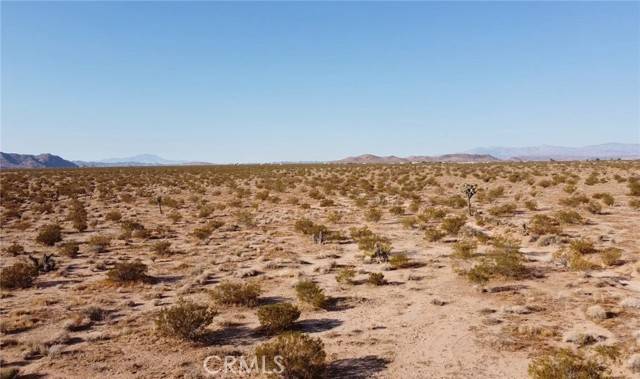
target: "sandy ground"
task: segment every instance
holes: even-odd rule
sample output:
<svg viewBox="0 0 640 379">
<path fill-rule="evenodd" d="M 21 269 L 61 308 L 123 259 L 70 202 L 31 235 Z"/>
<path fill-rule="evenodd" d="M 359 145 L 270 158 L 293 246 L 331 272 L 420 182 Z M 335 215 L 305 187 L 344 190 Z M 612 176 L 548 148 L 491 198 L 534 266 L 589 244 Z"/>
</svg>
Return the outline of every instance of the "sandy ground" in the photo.
<svg viewBox="0 0 640 379">
<path fill-rule="evenodd" d="M 261 303 L 297 302 L 294 286 L 302 277 L 315 280 L 334 301 L 324 310 L 304 309 L 294 328 L 322 340 L 327 354 L 327 378 L 526 378 L 530 361 L 552 348 L 568 347 L 591 356 L 599 345 L 616 346 L 621 359 L 606 363 L 615 376 L 635 377 L 628 360 L 640 351 L 640 267 L 637 261 L 640 250 L 640 211 L 630 205 L 628 181 L 619 182 L 614 175 L 624 179 L 640 175 L 639 162 L 604 163 L 380 166 L 303 166 L 215 168 L 61 170 L 2 172 L 4 214 L 18 202 L 19 217 L 4 217 L 2 232 L 2 268 L 24 259 L 26 254 L 12 255 L 5 250 L 13 243 L 21 244 L 29 254 L 57 251 L 35 241 L 42 226 L 58 221 L 63 228 L 63 242 L 80 241 L 80 254 L 73 258 L 56 255 L 57 270 L 40 274 L 32 288 L 3 291 L 0 312 L 2 320 L 2 367 L 18 367 L 22 376 L 57 378 L 109 377 L 114 378 L 207 377 L 201 362 L 211 354 L 250 354 L 257 345 L 271 339 L 260 332 L 255 308 L 220 306 L 206 342 L 194 343 L 158 335 L 153 321 L 157 312 L 181 296 L 202 303 L 211 302 L 207 292 L 224 280 L 260 282 L 262 288 Z M 463 234 L 447 236 L 435 243 L 425 240 L 425 229 L 437 227 L 438 221 L 420 222 L 413 228 L 404 227 L 400 220 L 438 206 L 451 214 L 466 214 L 467 208 L 436 205 L 437 198 L 460 194 L 462 183 L 477 183 L 482 191 L 504 186 L 504 194 L 489 201 L 473 200 L 474 213 L 485 218 L 480 226 L 476 217 L 468 217 L 465 227 L 493 237 L 506 234 L 519 241 L 527 270 L 536 274 L 517 280 L 498 276 L 485 283 L 472 283 L 460 272 L 477 261 L 453 257 L 453 245 Z M 317 244 L 294 229 L 295 222 L 305 217 L 349 237 L 349 228 L 366 226 L 391 241 L 393 253 L 405 252 L 415 265 L 393 270 L 388 263 L 368 263 L 352 239 Z M 572 240 L 587 238 L 600 250 L 617 246 L 623 254 L 614 265 L 574 271 L 559 264 L 552 256 Z M 565 225 L 559 235 L 544 244 L 521 227 L 537 214 L 550 214 L 566 207 L 578 211 L 586 221 L 577 225 Z M 558 203 L 569 195 L 563 182 L 544 187 L 537 183 L 556 174 L 577 175 L 575 194 L 611 193 L 616 202 L 593 214 L 582 205 L 567 207 Z M 118 262 L 138 259 L 147 265 L 155 283 L 120 285 L 106 282 L 106 272 Z M 66 218 L 71 197 L 54 189 L 66 180 L 87 190 L 77 196 L 87 208 L 89 228 L 79 233 Z M 123 219 L 137 220 L 150 232 L 148 236 L 121 238 L 120 222 L 105 219 L 107 212 L 119 210 Z M 409 210 L 411 200 L 394 191 L 413 179 L 433 177 L 438 184 L 421 185 L 408 191 L 422 199 L 418 212 Z M 108 315 L 81 327 L 69 329 L 69 322 L 89 306 L 101 307 Z M 111 235 L 113 239 L 106 252 L 94 253 L 86 242 L 94 235 Z M 205 240 L 196 239 L 190 232 L 216 219 L 225 223 Z M 352 284 L 339 284 L 335 278 L 340 266 L 353 267 L 357 273 Z M 490 216 L 489 208 L 513 201 L 518 209 L 508 216 Z M 166 257 L 155 254 L 151 246 L 159 240 L 168 240 L 176 254 Z M 345 179 L 355 175 L 385 185 L 368 193 L 355 181 Z M 383 272 L 388 285 L 372 286 L 365 282 L 369 272 Z M 383 212 L 380 221 L 365 221 L 365 210 L 374 204 Z M 579 346 L 569 337 L 577 332 L 595 336 L 594 342 Z M 586 308 L 598 304 L 608 312 L 605 319 L 589 317 Z M 162 215 L 153 200 L 158 196 L 177 200 L 177 206 L 164 206 Z M 534 183 L 508 181 L 508 173 L 527 173 Z M 314 188 L 335 203 L 326 207 L 309 195 Z M 254 225 L 244 224 L 236 214 L 241 210 L 253 214 Z M 207 216 L 198 214 L 201 202 L 218 206 Z M 265 188 L 281 201 L 255 198 Z M 584 183 L 593 171 L 603 180 L 590 186 Z M 403 215 L 393 215 L 387 210 L 395 204 L 404 207 Z M 51 213 L 40 212 L 39 202 L 52 204 Z M 353 194 L 368 200 L 364 208 L 356 205 Z M 342 219 L 331 222 L 326 219 L 331 212 L 340 212 Z M 480 241 L 477 253 L 481 256 L 491 247 Z M 525 200 L 536 200 L 537 210 L 526 209 Z M 173 222 L 166 215 L 178 211 L 183 219 Z M 249 190 L 241 199 L 237 194 L 237 187 Z M 279 179 L 285 182 L 284 188 L 272 184 Z M 587 258 L 599 263 L 597 253 Z M 123 202 L 122 193 L 133 195 Z M 288 201 L 295 196 L 300 204 Z"/>
</svg>

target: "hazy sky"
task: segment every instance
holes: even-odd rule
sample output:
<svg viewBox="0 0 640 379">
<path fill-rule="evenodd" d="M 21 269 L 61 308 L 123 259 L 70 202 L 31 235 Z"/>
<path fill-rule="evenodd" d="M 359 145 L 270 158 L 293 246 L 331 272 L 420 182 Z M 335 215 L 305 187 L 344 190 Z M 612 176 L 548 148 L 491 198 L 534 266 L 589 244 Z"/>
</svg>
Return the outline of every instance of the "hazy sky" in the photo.
<svg viewBox="0 0 640 379">
<path fill-rule="evenodd" d="M 0 147 L 5 152 L 34 153 L 51 152 L 69 159 L 97 159 L 151 152 L 170 159 L 230 162 L 333 159 L 363 153 L 407 155 L 457 152 L 479 146 L 553 144 L 575 146 L 608 142 L 640 142 L 640 6 L 638 2 L 616 3 L 176 3 L 159 2 L 13 3 L 1 2 L 2 39 L 2 125 Z"/>
</svg>

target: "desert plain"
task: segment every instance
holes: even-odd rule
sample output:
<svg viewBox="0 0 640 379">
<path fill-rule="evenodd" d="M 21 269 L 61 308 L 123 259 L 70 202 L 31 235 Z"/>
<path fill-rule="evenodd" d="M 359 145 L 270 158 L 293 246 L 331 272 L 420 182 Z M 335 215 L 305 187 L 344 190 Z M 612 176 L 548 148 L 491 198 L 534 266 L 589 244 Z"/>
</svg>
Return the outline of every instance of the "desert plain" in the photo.
<svg viewBox="0 0 640 379">
<path fill-rule="evenodd" d="M 436 163 L 387 165 L 327 164 L 7 170 L 1 172 L 2 248 L 2 291 L 0 311 L 2 377 L 59 378 L 161 378 L 266 377 L 264 372 L 207 372 L 202 365 L 208 356 L 252 357 L 279 352 L 291 363 L 281 375 L 290 378 L 553 378 L 564 372 L 582 373 L 575 378 L 640 377 L 640 161 L 591 161 L 583 162 Z"/>
</svg>

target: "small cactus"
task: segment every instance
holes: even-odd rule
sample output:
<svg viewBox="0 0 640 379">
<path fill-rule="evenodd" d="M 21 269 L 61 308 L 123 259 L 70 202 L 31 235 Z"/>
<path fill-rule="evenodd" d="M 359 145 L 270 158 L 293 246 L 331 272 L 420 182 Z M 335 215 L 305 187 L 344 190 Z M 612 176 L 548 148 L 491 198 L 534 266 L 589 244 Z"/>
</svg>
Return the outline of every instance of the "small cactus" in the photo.
<svg viewBox="0 0 640 379">
<path fill-rule="evenodd" d="M 56 266 L 56 262 L 53 258 L 53 254 L 47 255 L 45 252 L 40 258 L 36 258 L 31 255 L 28 256 L 29 259 L 37 269 L 38 272 L 45 273 L 55 270 Z"/>
</svg>

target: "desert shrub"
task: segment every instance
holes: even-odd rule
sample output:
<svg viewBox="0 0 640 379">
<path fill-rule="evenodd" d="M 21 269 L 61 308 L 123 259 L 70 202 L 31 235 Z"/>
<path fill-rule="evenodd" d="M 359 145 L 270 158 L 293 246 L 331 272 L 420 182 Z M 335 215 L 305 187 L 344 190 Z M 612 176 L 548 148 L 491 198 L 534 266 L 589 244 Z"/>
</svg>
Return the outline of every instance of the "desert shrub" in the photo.
<svg viewBox="0 0 640 379">
<path fill-rule="evenodd" d="M 604 249 L 601 253 L 601 259 L 604 266 L 612 266 L 616 264 L 617 264 L 622 255 L 622 250 L 618 248 L 617 248 L 612 247 Z"/>
<path fill-rule="evenodd" d="M 324 377 L 326 353 L 324 351 L 324 345 L 319 338 L 313 338 L 305 334 L 294 332 L 289 332 L 279 336 L 273 341 L 264 343 L 258 346 L 255 351 L 255 356 L 259 362 L 265 362 L 268 370 L 275 371 L 281 367 L 276 365 L 276 357 L 280 357 L 280 363 L 284 371 L 279 374 L 283 379 L 319 379 Z"/>
<path fill-rule="evenodd" d="M 442 230 L 451 235 L 456 235 L 464 225 L 466 222 L 466 216 L 448 216 L 442 221 L 440 226 Z"/>
<path fill-rule="evenodd" d="M 214 288 L 210 293 L 211 297 L 216 304 L 252 307 L 257 304 L 261 292 L 260 285 L 255 282 L 249 282 L 245 283 L 225 281 Z"/>
<path fill-rule="evenodd" d="M 611 378 L 609 369 L 597 362 L 587 358 L 581 353 L 575 353 L 568 349 L 559 349 L 548 353 L 535 359 L 529 364 L 528 369 L 529 376 L 533 379 L 607 379 Z"/>
<path fill-rule="evenodd" d="M 78 201 L 79 200 L 74 200 L 71 205 L 70 211 L 67 219 L 72 221 L 74 228 L 80 232 L 87 229 L 87 212 L 82 202 Z"/>
<path fill-rule="evenodd" d="M 115 283 L 130 283 L 147 281 L 149 278 L 146 274 L 147 270 L 147 266 L 138 260 L 134 262 L 126 262 L 116 263 L 112 269 L 107 272 L 107 276 L 109 280 Z"/>
<path fill-rule="evenodd" d="M 585 184 L 590 186 L 599 183 L 599 181 L 597 173 L 593 172 L 585 179 Z"/>
<path fill-rule="evenodd" d="M 277 304 L 272 304 L 263 306 L 258 309 L 257 314 L 262 329 L 269 333 L 277 333 L 291 328 L 300 315 L 299 309 L 294 305 L 287 303 L 279 303 Z"/>
<path fill-rule="evenodd" d="M 0 379 L 16 379 L 20 377 L 19 373 L 20 373 L 19 369 L 14 367 L 3 367 L 1 368 L 0 369 Z"/>
<path fill-rule="evenodd" d="M 391 256 L 389 259 L 389 263 L 392 268 L 397 269 L 405 268 L 410 267 L 414 264 L 413 263 L 404 252 L 400 252 Z"/>
<path fill-rule="evenodd" d="M 563 191 L 569 194 L 570 194 L 574 193 L 577 189 L 578 188 L 574 185 L 572 184 L 568 184 L 563 187 Z"/>
<path fill-rule="evenodd" d="M 208 306 L 194 303 L 190 301 L 180 298 L 175 305 L 162 309 L 157 315 L 155 319 L 155 323 L 157 331 L 162 334 L 167 336 L 180 338 L 188 340 L 197 340 L 203 333 L 206 327 L 210 324 L 217 313 Z"/>
<path fill-rule="evenodd" d="M 378 222 L 381 218 L 382 216 L 382 212 L 377 208 L 373 207 L 368 209 L 365 213 L 365 219 L 368 221 L 374 222 Z"/>
<path fill-rule="evenodd" d="M 554 234 L 559 234 L 561 231 L 558 221 L 552 217 L 547 215 L 538 214 L 533 216 L 530 220 L 528 226 L 528 230 L 535 235 Z"/>
<path fill-rule="evenodd" d="M 629 200 L 628 204 L 631 208 L 640 209 L 640 199 L 633 199 Z"/>
<path fill-rule="evenodd" d="M 386 284 L 386 280 L 384 278 L 384 274 L 382 273 L 370 273 L 367 280 L 368 283 L 373 285 L 380 286 Z"/>
<path fill-rule="evenodd" d="M 122 233 L 120 238 L 125 239 L 132 237 L 143 238 L 147 238 L 149 234 L 147 230 L 145 229 L 144 225 L 139 222 L 135 220 L 123 220 L 120 225 L 121 227 Z"/>
<path fill-rule="evenodd" d="M 477 242 L 470 240 L 463 240 L 456 242 L 453 246 L 454 256 L 458 258 L 467 259 L 473 257 L 474 252 L 477 248 Z"/>
<path fill-rule="evenodd" d="M 296 284 L 295 288 L 298 300 L 303 303 L 308 304 L 316 308 L 322 308 L 326 306 L 327 300 L 326 296 L 322 288 L 320 288 L 317 284 L 310 280 L 302 280 Z"/>
<path fill-rule="evenodd" d="M 179 222 L 182 218 L 182 216 L 179 211 L 175 210 L 174 210 L 168 214 L 167 217 L 174 223 L 175 223 Z"/>
<path fill-rule="evenodd" d="M 12 290 L 13 289 L 18 289 L 31 287 L 38 274 L 37 268 L 32 264 L 24 262 L 17 262 L 10 266 L 3 268 L 0 272 L 0 288 Z"/>
<path fill-rule="evenodd" d="M 161 256 L 168 256 L 173 254 L 174 253 L 171 249 L 171 243 L 168 241 L 158 241 L 153 245 L 153 249 L 155 253 Z"/>
<path fill-rule="evenodd" d="M 304 218 L 296 221 L 294 225 L 294 229 L 299 232 L 305 235 L 316 235 L 321 232 L 326 235 L 328 232 L 328 228 L 323 225 L 316 224 L 308 219 Z"/>
<path fill-rule="evenodd" d="M 501 277 L 511 279 L 523 279 L 527 274 L 526 266 L 524 266 L 523 259 L 517 247 L 510 242 L 506 245 L 501 242 L 492 250 L 488 253 L 486 258 L 467 272 L 467 276 L 470 281 L 479 283 L 483 283 L 494 277 Z"/>
<path fill-rule="evenodd" d="M 587 239 L 581 239 L 577 240 L 572 240 L 569 245 L 569 248 L 574 252 L 578 253 L 582 255 L 588 254 L 592 254 L 597 252 L 597 250 L 594 246 L 593 242 Z"/>
<path fill-rule="evenodd" d="M 66 256 L 70 258 L 75 258 L 77 255 L 79 251 L 79 243 L 74 241 L 70 241 L 63 244 L 58 248 L 58 253 L 61 255 Z"/>
<path fill-rule="evenodd" d="M 602 206 L 600 203 L 593 200 L 590 200 L 585 206 L 588 211 L 593 214 L 598 214 L 602 213 Z"/>
<path fill-rule="evenodd" d="M 360 250 L 368 254 L 373 253 L 376 248 L 376 246 L 384 252 L 388 253 L 391 251 L 391 247 L 389 239 L 378 235 L 374 233 L 365 226 L 361 228 L 351 228 L 350 231 L 351 236 L 357 243 Z"/>
<path fill-rule="evenodd" d="M 407 229 L 411 229 L 415 228 L 418 222 L 418 219 L 415 217 L 411 216 L 409 217 L 403 217 L 400 221 L 400 222 L 406 230 Z"/>
<path fill-rule="evenodd" d="M 324 198 L 326 199 L 322 199 L 319 205 L 322 207 L 330 207 L 335 206 L 335 202 L 333 200 Z"/>
<path fill-rule="evenodd" d="M 524 202 L 526 208 L 531 211 L 536 211 L 537 209 L 537 203 L 535 200 L 531 199 Z"/>
<path fill-rule="evenodd" d="M 446 234 L 447 233 L 445 233 L 439 229 L 435 228 L 430 228 L 425 231 L 425 239 L 430 242 L 434 242 L 438 241 L 443 238 Z"/>
<path fill-rule="evenodd" d="M 265 199 L 266 201 L 269 196 L 269 191 L 265 190 L 266 191 L 261 191 L 256 193 L 255 197 L 256 199 L 264 201 Z"/>
<path fill-rule="evenodd" d="M 567 224 L 572 224 L 576 225 L 585 223 L 583 217 L 577 212 L 573 210 L 560 210 L 555 212 L 554 216 L 560 223 Z"/>
<path fill-rule="evenodd" d="M 238 211 L 240 212 L 236 212 L 235 216 L 237 220 L 238 223 L 246 226 L 251 227 L 256 225 L 255 223 L 254 216 L 253 214 L 247 211 Z"/>
<path fill-rule="evenodd" d="M 353 282 L 353 278 L 355 277 L 356 273 L 352 268 L 342 268 L 336 275 L 336 280 L 338 283 L 347 284 L 352 284 Z"/>
<path fill-rule="evenodd" d="M 389 212 L 394 215 L 400 215 L 404 214 L 404 208 L 400 206 L 394 206 L 389 209 Z"/>
<path fill-rule="evenodd" d="M 629 191 L 629 195 L 632 196 L 640 196 L 640 178 L 634 177 L 628 179 L 628 184 L 627 184 Z"/>
<path fill-rule="evenodd" d="M 595 199 L 601 200 L 604 204 L 608 206 L 612 206 L 615 202 L 614 198 L 611 194 L 607 193 L 597 193 L 592 196 Z"/>
<path fill-rule="evenodd" d="M 514 203 L 507 203 L 497 206 L 495 206 L 489 209 L 489 213 L 494 216 L 500 216 L 504 217 L 509 216 L 513 216 L 517 208 L 516 204 Z"/>
<path fill-rule="evenodd" d="M 23 246 L 15 242 L 12 243 L 12 244 L 7 247 L 3 249 L 3 253 L 14 256 L 18 256 L 19 255 L 24 254 L 25 250 Z"/>
<path fill-rule="evenodd" d="M 562 266 L 567 267 L 571 270 L 576 271 L 584 271 L 597 269 L 598 265 L 585 258 L 580 252 L 570 248 L 564 248 L 559 250 L 553 254 L 553 258 L 561 264 Z"/>
<path fill-rule="evenodd" d="M 446 215 L 447 214 L 446 210 L 445 210 L 441 208 L 428 208 L 423 211 L 418 217 L 421 221 L 428 222 L 431 220 L 439 220 L 443 219 Z"/>
<path fill-rule="evenodd" d="M 558 200 L 560 201 L 558 202 L 562 205 L 570 207 L 576 207 L 582 204 L 588 203 L 589 199 L 584 195 L 573 195 L 573 196 Z"/>
<path fill-rule="evenodd" d="M 121 220 L 122 219 L 122 215 L 120 211 L 116 210 L 113 210 L 106 213 L 105 218 L 107 221 L 111 221 L 116 222 Z"/>
<path fill-rule="evenodd" d="M 36 238 L 36 241 L 44 245 L 49 246 L 53 246 L 57 242 L 62 241 L 61 227 L 56 224 L 49 224 L 44 226 L 43 226 Z"/>
<path fill-rule="evenodd" d="M 546 179 L 543 179 L 538 182 L 538 186 L 545 188 L 549 187 L 553 184 L 551 180 Z"/>
<path fill-rule="evenodd" d="M 330 222 L 335 224 L 336 223 L 340 222 L 342 218 L 342 214 L 340 212 L 334 211 L 332 211 L 327 214 L 327 220 Z"/>
<path fill-rule="evenodd" d="M 104 235 L 94 235 L 86 242 L 95 253 L 100 253 L 105 252 L 111 243 L 111 237 Z"/>
</svg>

